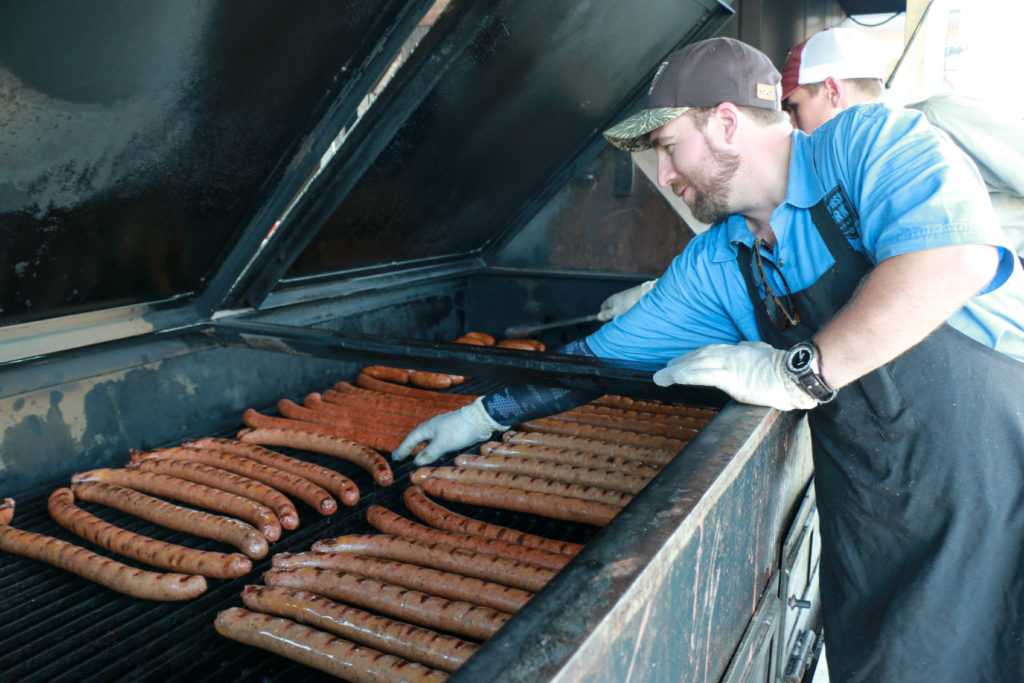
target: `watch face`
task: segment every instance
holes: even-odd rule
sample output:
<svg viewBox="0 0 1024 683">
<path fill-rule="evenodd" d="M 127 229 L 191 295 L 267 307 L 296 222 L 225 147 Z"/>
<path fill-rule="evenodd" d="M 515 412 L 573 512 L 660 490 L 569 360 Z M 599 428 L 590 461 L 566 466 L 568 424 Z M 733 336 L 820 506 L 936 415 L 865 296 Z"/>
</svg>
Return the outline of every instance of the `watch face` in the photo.
<svg viewBox="0 0 1024 683">
<path fill-rule="evenodd" d="M 797 371 L 805 369 L 811 361 L 812 357 L 812 353 L 810 349 L 804 348 L 799 348 L 795 350 L 790 359 L 791 367 Z"/>
</svg>

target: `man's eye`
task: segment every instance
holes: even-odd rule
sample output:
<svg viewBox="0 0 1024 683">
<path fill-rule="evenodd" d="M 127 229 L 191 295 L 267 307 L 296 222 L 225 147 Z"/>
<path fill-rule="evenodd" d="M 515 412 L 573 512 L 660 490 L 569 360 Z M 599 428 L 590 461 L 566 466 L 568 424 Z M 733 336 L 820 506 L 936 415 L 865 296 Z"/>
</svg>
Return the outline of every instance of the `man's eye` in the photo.
<svg viewBox="0 0 1024 683">
<path fill-rule="evenodd" d="M 665 151 L 670 154 L 672 154 L 674 150 L 675 145 L 673 144 L 667 144 L 669 145 L 665 145 Z"/>
</svg>

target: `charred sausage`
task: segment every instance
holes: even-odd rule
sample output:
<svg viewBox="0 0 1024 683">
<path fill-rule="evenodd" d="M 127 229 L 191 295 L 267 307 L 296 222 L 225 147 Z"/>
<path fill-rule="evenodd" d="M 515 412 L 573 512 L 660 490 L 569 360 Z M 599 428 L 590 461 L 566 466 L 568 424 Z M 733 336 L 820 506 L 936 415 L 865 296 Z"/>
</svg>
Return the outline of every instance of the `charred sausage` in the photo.
<svg viewBox="0 0 1024 683">
<path fill-rule="evenodd" d="M 587 425 L 548 418 L 542 418 L 523 423 L 519 426 L 521 430 L 540 432 L 607 441 L 631 447 L 667 451 L 679 452 L 687 445 L 688 441 L 593 425 Z"/>
<path fill-rule="evenodd" d="M 429 477 L 420 483 L 426 493 L 450 501 L 523 512 L 566 521 L 581 522 L 603 527 L 622 510 L 619 506 L 576 498 L 500 486 L 474 484 Z"/>
<path fill-rule="evenodd" d="M 76 506 L 72 491 L 66 487 L 52 491 L 48 501 L 48 509 L 51 517 L 61 525 L 89 542 L 123 556 L 163 569 L 186 574 L 196 574 L 214 578 L 233 578 L 247 574 L 252 568 L 251 561 L 243 555 L 194 550 L 183 546 L 167 543 L 125 530 L 107 522 Z"/>
<path fill-rule="evenodd" d="M 346 393 L 330 389 L 321 394 L 313 393 L 307 396 L 303 404 L 310 408 L 328 410 L 362 410 L 375 412 L 379 420 L 389 419 L 380 413 L 403 415 L 422 421 L 449 411 L 445 408 L 415 399 L 393 395 L 370 392 L 356 388 L 359 393 Z M 316 403 L 315 398 L 319 398 L 322 403 Z"/>
<path fill-rule="evenodd" d="M 144 472 L 152 472 L 176 477 L 233 493 L 260 502 L 273 510 L 284 529 L 294 529 L 298 527 L 299 517 L 294 505 L 282 493 L 259 481 L 222 469 L 198 462 L 174 458 L 152 457 L 133 452 L 133 462 L 128 466 Z"/>
<path fill-rule="evenodd" d="M 350 440 L 377 450 L 392 451 L 398 447 L 404 437 L 388 434 L 371 433 L 364 430 L 348 429 L 303 421 L 295 419 L 279 418 L 266 416 L 250 408 L 243 412 L 243 423 L 249 427 L 268 427 L 331 436 Z"/>
<path fill-rule="evenodd" d="M 715 417 L 718 413 L 717 409 L 699 406 L 673 404 L 650 400 L 641 400 L 615 395 L 606 395 L 594 400 L 592 404 L 660 414 L 679 415 L 701 417 L 708 419 Z"/>
<path fill-rule="evenodd" d="M 215 629 L 224 637 L 269 651 L 305 665 L 321 670 L 333 676 L 358 683 L 402 682 L 419 683 L 438 683 L 447 679 L 447 673 L 372 649 L 296 623 L 290 620 L 252 612 L 236 606 L 219 613 L 215 620 Z"/>
<path fill-rule="evenodd" d="M 308 591 L 409 622 L 470 638 L 484 640 L 491 636 L 510 618 L 510 614 L 479 605 L 432 596 L 381 581 L 336 570 L 311 567 L 297 567 L 286 569 L 272 569 L 263 574 L 266 585 L 292 588 Z"/>
<path fill-rule="evenodd" d="M 475 331 L 469 331 L 465 333 L 459 338 L 473 338 L 482 341 L 484 345 L 493 346 L 496 340 L 492 335 L 483 332 Z"/>
<path fill-rule="evenodd" d="M 375 528 L 383 533 L 425 543 L 440 544 L 484 554 L 520 561 L 556 570 L 560 569 L 572 558 L 559 553 L 553 553 L 517 545 L 494 539 L 489 539 L 458 533 L 443 531 L 419 524 L 378 505 L 372 505 L 367 510 L 367 521 Z"/>
<path fill-rule="evenodd" d="M 475 456 L 461 453 L 455 460 L 456 467 L 502 472 L 567 483 L 588 487 L 592 487 L 634 495 L 644 488 L 651 478 L 638 476 L 619 471 L 582 467 L 559 462 L 509 454 L 496 454 Z"/>
<path fill-rule="evenodd" d="M 252 444 L 230 439 L 207 437 L 183 444 L 185 447 L 214 450 L 244 457 L 294 474 L 313 482 L 334 495 L 346 506 L 353 506 L 358 502 L 360 495 L 358 488 L 352 480 L 331 469 Z"/>
<path fill-rule="evenodd" d="M 623 507 L 633 498 L 630 494 L 589 486 L 574 484 L 528 476 L 503 472 L 457 467 L 422 467 L 412 473 L 410 480 L 418 484 L 428 478 L 439 478 L 471 484 L 491 485 L 593 501 Z"/>
<path fill-rule="evenodd" d="M 479 648 L 477 644 L 403 622 L 393 620 L 335 602 L 317 594 L 293 589 L 253 585 L 247 585 L 240 594 L 244 605 L 253 611 L 290 619 L 369 647 L 451 673 Z"/>
<path fill-rule="evenodd" d="M 503 612 L 514 613 L 531 598 L 533 593 L 505 585 L 459 574 L 392 560 L 340 552 L 280 553 L 273 557 L 273 569 L 283 569 L 299 567 L 316 567 L 324 569 L 333 569 L 386 582 L 435 596 L 482 605 Z"/>
<path fill-rule="evenodd" d="M 469 395 L 453 394 L 443 394 L 424 389 L 398 385 L 379 381 L 360 373 L 356 379 L 356 384 L 366 389 L 382 392 L 422 398 L 429 401 L 442 402 L 459 406 L 468 404 L 475 400 L 475 396 L 470 399 Z"/>
<path fill-rule="evenodd" d="M 480 454 L 486 456 L 514 456 L 538 461 L 549 462 L 593 469 L 609 470 L 650 479 L 660 471 L 660 466 L 642 461 L 595 454 L 560 447 L 531 444 L 521 444 L 491 441 L 480 445 Z"/>
<path fill-rule="evenodd" d="M 38 560 L 74 574 L 118 592 L 135 598 L 161 601 L 175 601 L 192 599 L 205 592 L 207 585 L 204 576 L 173 573 L 159 573 L 137 569 L 111 559 L 96 554 L 84 548 L 49 536 L 20 530 L 5 524 L 0 526 L 0 550 Z"/>
<path fill-rule="evenodd" d="M 317 434 L 298 430 L 267 427 L 245 430 L 239 434 L 239 440 L 249 443 L 281 446 L 325 454 L 344 459 L 357 465 L 368 471 L 379 486 L 387 486 L 394 482 L 393 473 L 386 459 L 369 447 L 346 438 L 324 434 Z"/>
<path fill-rule="evenodd" d="M 280 523 L 273 511 L 258 502 L 221 490 L 169 476 L 126 469 L 98 469 L 72 475 L 72 484 L 92 481 L 103 482 L 173 499 L 215 511 L 250 522 L 271 542 L 279 540 L 281 532 Z"/>
<path fill-rule="evenodd" d="M 524 562 L 458 549 L 448 545 L 424 543 L 387 534 L 352 534 L 317 541 L 312 545 L 313 552 L 339 552 L 378 557 L 417 564 L 436 569 L 453 572 L 534 592 L 544 586 L 554 575 L 556 571 Z"/>
<path fill-rule="evenodd" d="M 227 543 L 236 547 L 252 559 L 261 559 L 267 555 L 268 543 L 265 537 L 250 524 L 234 518 L 212 514 L 175 505 L 133 490 L 96 481 L 73 484 L 71 488 L 77 498 L 123 511 L 164 527 Z"/>
<path fill-rule="evenodd" d="M 433 527 L 453 532 L 499 540 L 513 544 L 571 556 L 577 554 L 583 547 L 578 544 L 559 541 L 501 526 L 487 523 L 460 515 L 431 500 L 427 496 L 420 486 L 410 486 L 404 492 L 403 499 L 410 511 L 423 521 Z"/>
<path fill-rule="evenodd" d="M 297 498 L 306 503 L 323 515 L 333 514 L 337 509 L 336 502 L 327 491 L 305 478 L 241 456 L 214 450 L 186 448 L 171 448 L 142 452 L 132 451 L 132 458 L 137 461 L 151 458 L 186 460 L 200 463 L 232 472 L 256 480 Z M 295 515 L 297 525 L 297 514 L 292 506 L 291 513 Z"/>
<path fill-rule="evenodd" d="M 361 371 L 369 376 L 379 380 L 403 384 L 408 384 L 410 377 L 410 371 L 406 369 L 384 366 L 366 366 Z"/>
</svg>

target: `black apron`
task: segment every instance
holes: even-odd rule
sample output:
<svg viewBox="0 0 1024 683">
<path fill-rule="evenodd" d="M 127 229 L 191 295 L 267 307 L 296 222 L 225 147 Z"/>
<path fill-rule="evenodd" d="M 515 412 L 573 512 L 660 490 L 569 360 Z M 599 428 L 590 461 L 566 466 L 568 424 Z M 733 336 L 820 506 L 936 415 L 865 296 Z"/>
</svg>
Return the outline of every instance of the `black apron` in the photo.
<svg viewBox="0 0 1024 683">
<path fill-rule="evenodd" d="M 809 412 L 822 543 L 820 584 L 828 668 L 832 681 L 920 682 L 1024 681 L 1024 364 L 973 340 L 946 324 L 890 363 L 840 390 L 836 399 Z M 740 244 L 739 264 L 754 305 L 762 339 L 780 349 L 809 338 L 841 309 L 871 267 L 851 246 L 822 202 L 812 209 L 812 217 L 836 264 L 811 286 L 792 295 L 802 324 L 780 333 L 771 322 L 751 274 L 751 250 Z"/>
</svg>

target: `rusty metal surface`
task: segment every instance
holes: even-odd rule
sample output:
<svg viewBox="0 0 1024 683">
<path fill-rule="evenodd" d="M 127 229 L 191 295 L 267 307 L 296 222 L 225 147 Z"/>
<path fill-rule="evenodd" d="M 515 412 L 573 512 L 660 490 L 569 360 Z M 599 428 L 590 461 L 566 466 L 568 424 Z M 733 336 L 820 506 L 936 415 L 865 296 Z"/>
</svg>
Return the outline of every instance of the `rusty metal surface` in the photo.
<svg viewBox="0 0 1024 683">
<path fill-rule="evenodd" d="M 791 513 L 810 477 L 810 450 L 796 416 L 732 403 L 610 525 L 597 535 L 570 565 L 452 677 L 452 681 L 565 681 L 718 680 L 724 673 L 777 563 Z"/>
</svg>

